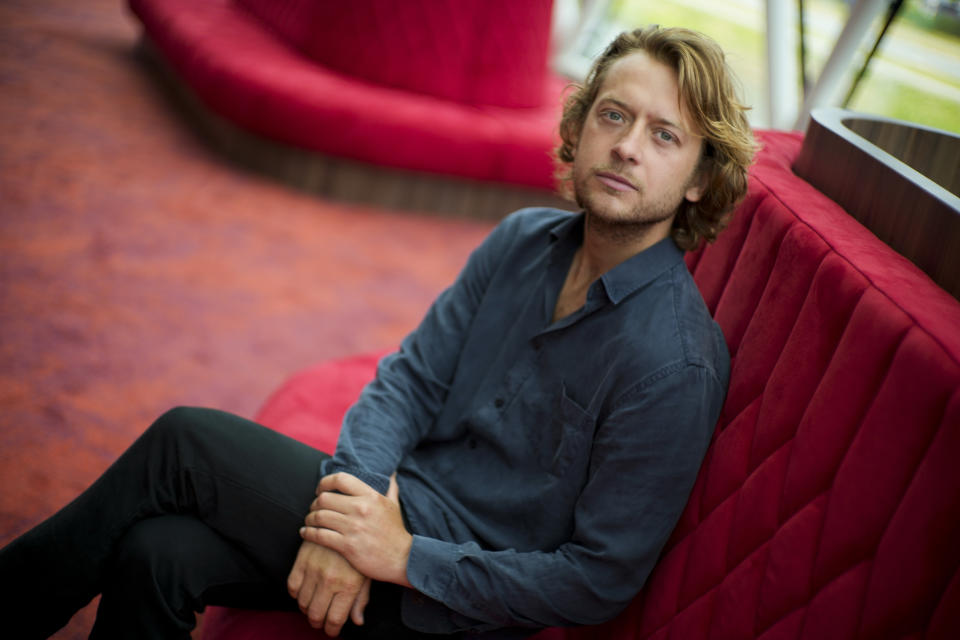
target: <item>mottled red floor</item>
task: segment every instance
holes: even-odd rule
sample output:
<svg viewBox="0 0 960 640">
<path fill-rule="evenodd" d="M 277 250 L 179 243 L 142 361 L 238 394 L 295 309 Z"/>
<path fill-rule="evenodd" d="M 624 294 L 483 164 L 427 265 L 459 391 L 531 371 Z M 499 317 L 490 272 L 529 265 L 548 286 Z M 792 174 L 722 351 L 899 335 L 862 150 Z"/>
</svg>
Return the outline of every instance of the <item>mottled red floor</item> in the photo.
<svg viewBox="0 0 960 640">
<path fill-rule="evenodd" d="M 432 298 L 450 281 L 490 225 L 327 203 L 237 170 L 205 147 L 182 121 L 134 53 L 138 29 L 120 0 L 3 0 L 0 9 L 0 545 L 48 515 L 91 482 L 161 411 L 176 404 L 201 404 L 250 415 L 287 374 L 322 359 L 395 345 L 417 322 Z M 93 615 L 88 607 L 56 638 L 84 638 Z"/>
</svg>

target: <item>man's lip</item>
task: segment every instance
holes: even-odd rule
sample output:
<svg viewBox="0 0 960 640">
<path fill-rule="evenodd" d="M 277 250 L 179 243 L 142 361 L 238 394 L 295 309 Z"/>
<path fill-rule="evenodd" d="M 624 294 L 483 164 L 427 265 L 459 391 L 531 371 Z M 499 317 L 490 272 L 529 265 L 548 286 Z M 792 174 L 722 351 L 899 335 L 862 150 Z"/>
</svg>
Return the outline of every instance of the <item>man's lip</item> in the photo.
<svg viewBox="0 0 960 640">
<path fill-rule="evenodd" d="M 607 186 L 618 191 L 634 191 L 638 190 L 629 180 L 611 172 L 598 172 L 596 175 L 597 179 Z"/>
</svg>

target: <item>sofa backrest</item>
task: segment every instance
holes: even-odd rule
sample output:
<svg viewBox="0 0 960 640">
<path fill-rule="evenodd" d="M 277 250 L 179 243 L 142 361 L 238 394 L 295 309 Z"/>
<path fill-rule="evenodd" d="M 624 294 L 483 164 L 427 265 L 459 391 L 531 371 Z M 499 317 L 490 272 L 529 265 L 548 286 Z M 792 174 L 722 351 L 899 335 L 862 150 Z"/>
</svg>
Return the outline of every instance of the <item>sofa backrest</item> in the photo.
<svg viewBox="0 0 960 640">
<path fill-rule="evenodd" d="M 762 137 L 765 147 L 752 171 L 750 193 L 716 243 L 687 258 L 708 305 L 726 334 L 732 358 L 731 382 L 723 413 L 687 508 L 642 594 L 621 617 L 604 628 L 568 632 L 568 638 L 801 638 L 960 637 L 960 304 L 789 169 L 800 147 L 799 135 L 769 132 Z"/>
<path fill-rule="evenodd" d="M 537 107 L 544 104 L 551 22 L 552 0 L 359 0 L 339 1 L 311 0 L 234 0 L 273 29 L 277 35 L 328 69 L 378 84 L 413 91 L 468 104 L 487 104 L 508 107 Z"/>
</svg>

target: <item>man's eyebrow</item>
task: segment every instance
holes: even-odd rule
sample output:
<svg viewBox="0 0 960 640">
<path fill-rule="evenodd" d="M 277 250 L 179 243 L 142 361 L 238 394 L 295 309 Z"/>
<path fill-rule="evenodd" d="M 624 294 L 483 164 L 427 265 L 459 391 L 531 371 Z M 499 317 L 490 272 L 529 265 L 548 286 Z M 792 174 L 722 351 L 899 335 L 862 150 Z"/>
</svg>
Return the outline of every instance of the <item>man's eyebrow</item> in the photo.
<svg viewBox="0 0 960 640">
<path fill-rule="evenodd" d="M 628 104 L 623 101 L 613 97 L 607 96 L 600 96 L 597 100 L 597 104 L 606 103 L 610 103 L 618 107 L 623 110 L 631 113 L 633 112 L 632 108 Z"/>
<path fill-rule="evenodd" d="M 679 123 L 676 122 L 667 118 L 659 117 L 654 120 L 655 123 L 672 127 L 684 133 L 689 133 L 687 129 Z"/>
<path fill-rule="evenodd" d="M 610 96 L 600 96 L 596 101 L 598 105 L 605 103 L 610 103 L 629 113 L 633 113 L 633 109 L 625 102 L 617 98 Z M 654 123 L 672 127 L 688 135 L 690 131 L 680 123 L 665 117 L 659 116 L 653 120 Z"/>
</svg>

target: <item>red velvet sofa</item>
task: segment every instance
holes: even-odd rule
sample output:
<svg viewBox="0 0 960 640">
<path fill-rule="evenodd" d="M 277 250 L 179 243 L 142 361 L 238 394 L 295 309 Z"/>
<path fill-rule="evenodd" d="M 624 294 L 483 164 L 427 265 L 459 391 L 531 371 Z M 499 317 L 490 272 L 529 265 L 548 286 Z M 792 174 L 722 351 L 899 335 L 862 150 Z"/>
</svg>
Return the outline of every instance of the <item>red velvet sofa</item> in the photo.
<svg viewBox="0 0 960 640">
<path fill-rule="evenodd" d="M 689 639 L 960 638 L 960 303 L 789 169 L 802 144 L 799 134 L 762 132 L 763 149 L 752 171 L 748 196 L 716 243 L 688 256 L 688 265 L 727 339 L 732 358 L 731 383 L 722 416 L 684 514 L 643 591 L 619 618 L 601 627 L 543 630 L 538 639 Z M 295 375 L 265 403 L 259 421 L 327 451 L 334 447 L 342 414 L 373 374 L 378 353 L 324 363 Z M 299 613 L 266 613 L 210 608 L 203 623 L 205 640 L 303 639 L 320 637 Z"/>
<path fill-rule="evenodd" d="M 356 0 L 329 2 L 318 0 L 129 0 L 130 9 L 143 25 L 145 37 L 170 71 L 213 113 L 246 131 L 300 148 L 377 165 L 545 189 L 553 188 L 551 150 L 558 141 L 557 126 L 565 81 L 548 70 L 552 0 Z"/>
</svg>

